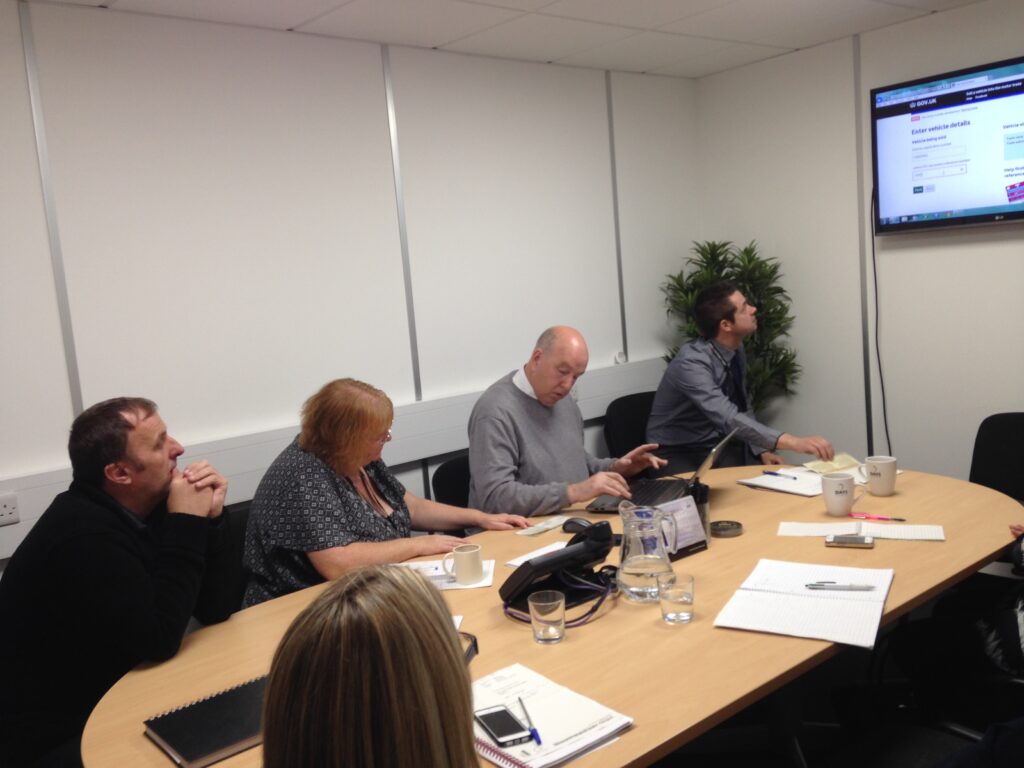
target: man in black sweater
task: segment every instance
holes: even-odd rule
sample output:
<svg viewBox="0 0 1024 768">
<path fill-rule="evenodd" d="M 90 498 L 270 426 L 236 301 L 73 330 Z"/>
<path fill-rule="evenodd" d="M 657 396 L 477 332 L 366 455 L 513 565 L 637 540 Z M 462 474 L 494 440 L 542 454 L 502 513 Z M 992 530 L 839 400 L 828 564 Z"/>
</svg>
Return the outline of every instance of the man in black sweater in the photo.
<svg viewBox="0 0 1024 768">
<path fill-rule="evenodd" d="M 181 472 L 176 467 L 184 448 L 168 434 L 153 402 L 140 398 L 117 398 L 90 407 L 73 422 L 68 446 L 74 478 L 69 490 L 57 496 L 12 556 L 0 580 L 0 762 L 0 766 L 43 765 L 80 765 L 80 739 L 88 716 L 101 697 L 123 675 L 143 660 L 162 661 L 177 652 L 191 614 L 205 623 L 224 620 L 236 606 L 219 604 L 214 583 L 225 564 L 223 506 L 228 482 L 205 461 L 190 464 Z"/>
</svg>

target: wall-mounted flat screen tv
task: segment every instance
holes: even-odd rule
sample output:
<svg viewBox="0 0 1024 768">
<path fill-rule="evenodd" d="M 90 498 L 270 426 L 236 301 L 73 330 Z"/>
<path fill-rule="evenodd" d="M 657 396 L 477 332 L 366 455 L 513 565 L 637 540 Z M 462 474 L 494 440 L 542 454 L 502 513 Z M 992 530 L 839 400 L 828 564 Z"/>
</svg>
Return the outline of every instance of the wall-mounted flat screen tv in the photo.
<svg viewBox="0 0 1024 768">
<path fill-rule="evenodd" d="M 945 227 L 1001 223 L 1024 219 L 1024 57 L 871 89 L 871 113 L 874 185 L 875 192 L 874 229 L 878 235 Z"/>
</svg>

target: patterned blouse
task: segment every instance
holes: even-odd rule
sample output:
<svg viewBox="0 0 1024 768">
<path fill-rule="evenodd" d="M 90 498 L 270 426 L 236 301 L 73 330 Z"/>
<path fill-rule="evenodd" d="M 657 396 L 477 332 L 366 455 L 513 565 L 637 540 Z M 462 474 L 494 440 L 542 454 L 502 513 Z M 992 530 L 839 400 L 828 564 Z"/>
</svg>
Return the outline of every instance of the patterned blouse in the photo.
<svg viewBox="0 0 1024 768">
<path fill-rule="evenodd" d="M 375 489 L 394 512 L 385 518 L 359 495 L 351 483 L 318 458 L 300 448 L 296 439 L 277 457 L 261 480 L 253 500 L 247 525 L 244 562 L 249 574 L 243 606 L 250 606 L 324 581 L 305 553 L 361 542 L 379 542 L 409 537 L 411 528 L 409 511 L 404 501 L 405 488 L 379 459 L 364 468 Z"/>
</svg>

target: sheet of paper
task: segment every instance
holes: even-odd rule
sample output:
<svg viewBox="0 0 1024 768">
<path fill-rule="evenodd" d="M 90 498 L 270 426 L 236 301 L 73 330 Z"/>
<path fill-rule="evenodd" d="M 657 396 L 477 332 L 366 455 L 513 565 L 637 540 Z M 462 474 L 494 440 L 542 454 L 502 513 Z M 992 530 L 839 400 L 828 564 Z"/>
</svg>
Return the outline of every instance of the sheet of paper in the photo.
<svg viewBox="0 0 1024 768">
<path fill-rule="evenodd" d="M 829 535 L 859 535 L 860 521 L 834 522 L 833 523 L 819 522 L 806 523 L 800 522 L 780 522 L 777 533 L 778 536 L 814 537 L 823 537 Z"/>
<path fill-rule="evenodd" d="M 516 535 L 525 536 L 535 536 L 560 527 L 569 518 L 564 515 L 556 515 L 538 522 L 534 522 L 530 527 L 516 530 Z"/>
<path fill-rule="evenodd" d="M 821 474 L 825 474 L 837 472 L 849 472 L 856 477 L 860 476 L 859 469 L 861 462 L 850 454 L 842 452 L 835 455 L 831 461 L 815 460 L 804 463 L 803 466 Z"/>
<path fill-rule="evenodd" d="M 782 593 L 814 597 L 823 593 L 808 590 L 805 584 L 817 582 L 831 582 L 853 584 L 871 584 L 875 590 L 858 592 L 830 592 L 824 597 L 860 601 L 884 603 L 894 573 L 892 569 L 861 568 L 820 564 L 797 563 L 765 559 L 761 559 L 739 589 Z"/>
<path fill-rule="evenodd" d="M 846 522 L 824 523 L 780 522 L 777 535 L 782 536 L 823 537 L 829 535 L 856 535 L 871 536 L 878 539 L 944 541 L 944 528 L 940 525 L 918 525 L 854 520 Z"/>
<path fill-rule="evenodd" d="M 758 474 L 750 478 L 740 479 L 736 481 L 746 486 L 795 494 L 805 496 L 816 496 L 822 494 L 821 481 L 821 475 L 803 467 L 786 467 L 768 471 L 778 472 L 778 474 L 763 474 L 763 470 Z"/>
<path fill-rule="evenodd" d="M 401 563 L 396 564 L 398 565 L 411 568 L 418 571 L 431 581 L 440 590 L 471 589 L 491 586 L 493 582 L 495 561 L 492 559 L 483 561 L 483 578 L 478 582 L 471 584 L 459 584 L 444 571 L 441 560 L 435 560 Z"/>
<path fill-rule="evenodd" d="M 515 568 L 521 565 L 529 559 L 562 549 L 567 545 L 568 541 L 559 541 L 535 550 L 506 562 L 506 565 Z"/>
<path fill-rule="evenodd" d="M 870 536 L 881 539 L 912 540 L 945 541 L 944 528 L 940 525 L 908 524 L 898 524 L 866 521 L 862 521 L 861 526 L 861 535 Z"/>
</svg>

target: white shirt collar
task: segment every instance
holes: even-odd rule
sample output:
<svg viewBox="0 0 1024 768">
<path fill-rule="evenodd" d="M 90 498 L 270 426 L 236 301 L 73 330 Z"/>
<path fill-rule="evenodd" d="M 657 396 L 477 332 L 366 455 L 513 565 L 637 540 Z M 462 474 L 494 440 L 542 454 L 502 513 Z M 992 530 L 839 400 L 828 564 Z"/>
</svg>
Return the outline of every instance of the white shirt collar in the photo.
<svg viewBox="0 0 1024 768">
<path fill-rule="evenodd" d="M 528 396 L 536 400 L 537 398 L 534 390 L 525 373 L 525 367 L 520 367 L 514 373 L 512 381 L 515 386 Z"/>
</svg>

